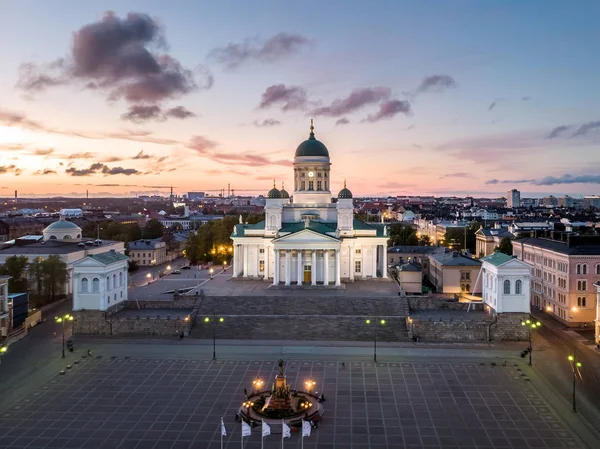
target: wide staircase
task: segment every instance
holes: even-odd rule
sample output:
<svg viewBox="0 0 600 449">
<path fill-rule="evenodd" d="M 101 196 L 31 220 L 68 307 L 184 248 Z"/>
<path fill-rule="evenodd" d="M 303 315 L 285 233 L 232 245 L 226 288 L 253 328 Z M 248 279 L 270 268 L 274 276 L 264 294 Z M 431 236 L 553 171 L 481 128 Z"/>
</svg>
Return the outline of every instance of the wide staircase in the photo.
<svg viewBox="0 0 600 449">
<path fill-rule="evenodd" d="M 194 325 L 190 335 L 194 338 L 211 338 L 214 330 L 218 338 L 236 339 L 288 340 L 359 341 L 372 341 L 375 337 L 380 341 L 408 341 L 406 322 L 409 312 L 408 302 L 405 297 L 398 296 L 382 297 L 340 297 L 312 296 L 292 297 L 283 296 L 237 296 L 203 297 L 198 307 Z"/>
</svg>

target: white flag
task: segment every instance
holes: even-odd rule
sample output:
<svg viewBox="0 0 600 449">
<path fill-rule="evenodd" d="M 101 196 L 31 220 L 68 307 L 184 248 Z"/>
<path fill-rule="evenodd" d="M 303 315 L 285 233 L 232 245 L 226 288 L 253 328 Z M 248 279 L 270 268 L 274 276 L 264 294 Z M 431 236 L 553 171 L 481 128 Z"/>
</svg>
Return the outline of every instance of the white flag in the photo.
<svg viewBox="0 0 600 449">
<path fill-rule="evenodd" d="M 223 421 L 222 417 L 221 420 L 221 436 L 225 436 L 227 435 L 225 427 Z"/>
<path fill-rule="evenodd" d="M 268 436 L 271 435 L 271 430 L 270 426 L 263 421 L 262 424 L 262 437 Z"/>
<path fill-rule="evenodd" d="M 311 434 L 311 426 L 310 422 L 302 420 L 302 437 L 309 437 Z"/>
<path fill-rule="evenodd" d="M 289 426 L 284 422 L 282 423 L 282 427 L 283 437 L 286 438 L 290 438 L 291 436 L 291 430 Z"/>
<path fill-rule="evenodd" d="M 251 427 L 244 421 L 242 421 L 242 437 L 250 436 L 251 434 Z"/>
</svg>

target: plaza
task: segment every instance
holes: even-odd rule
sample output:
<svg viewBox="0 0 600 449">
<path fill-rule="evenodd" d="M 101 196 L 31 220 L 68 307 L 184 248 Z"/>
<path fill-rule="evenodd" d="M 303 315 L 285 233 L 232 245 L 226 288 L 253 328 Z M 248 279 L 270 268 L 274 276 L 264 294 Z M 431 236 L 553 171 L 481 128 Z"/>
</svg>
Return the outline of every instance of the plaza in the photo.
<svg viewBox="0 0 600 449">
<path fill-rule="evenodd" d="M 325 394 L 325 413 L 319 425 L 304 442 L 305 448 L 445 448 L 583 448 L 587 447 L 566 424 L 525 372 L 526 368 L 514 360 L 500 361 L 507 351 L 476 352 L 476 357 L 456 356 L 457 350 L 435 357 L 393 356 L 404 352 L 390 350 L 379 364 L 340 351 L 337 356 L 327 350 L 319 357 L 314 350 L 307 354 L 286 357 L 285 372 L 290 385 L 300 385 L 310 378 L 316 382 L 315 390 Z M 244 398 L 244 388 L 250 390 L 256 377 L 270 383 L 278 370 L 274 353 L 255 358 L 253 351 L 225 351 L 223 359 L 211 360 L 196 345 L 164 347 L 162 354 L 149 345 L 120 344 L 99 346 L 92 357 L 82 358 L 62 375 L 56 373 L 27 392 L 20 400 L 2 411 L 0 431 L 0 448 L 158 448 L 183 449 L 220 447 L 220 420 L 223 416 L 227 434 L 223 441 L 226 448 L 240 448 L 240 423 L 233 419 Z M 244 448 L 261 448 L 260 428 L 256 427 L 244 441 Z M 264 448 L 281 448 L 280 436 L 274 435 L 264 438 Z M 294 432 L 285 442 L 285 447 L 300 448 L 300 435 Z"/>
</svg>

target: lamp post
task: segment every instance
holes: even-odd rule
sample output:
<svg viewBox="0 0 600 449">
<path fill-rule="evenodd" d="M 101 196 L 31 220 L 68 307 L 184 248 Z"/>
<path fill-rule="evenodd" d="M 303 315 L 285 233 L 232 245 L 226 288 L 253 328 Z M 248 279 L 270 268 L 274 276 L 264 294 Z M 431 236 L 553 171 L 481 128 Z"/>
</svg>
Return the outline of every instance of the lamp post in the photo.
<svg viewBox="0 0 600 449">
<path fill-rule="evenodd" d="M 8 348 L 6 347 L 8 346 L 3 346 L 1 347 L 0 348 L 0 365 L 1 363 L 2 355 L 6 353 Z"/>
<path fill-rule="evenodd" d="M 212 316 L 214 317 L 205 317 L 204 320 L 204 324 L 208 324 L 212 322 L 213 330 L 213 360 L 216 360 L 216 327 L 217 323 L 222 323 L 224 322 L 224 318 L 219 316 L 218 321 L 215 315 Z"/>
<path fill-rule="evenodd" d="M 383 326 L 387 323 L 385 319 L 380 319 L 378 322 L 374 321 L 373 322 L 375 324 L 374 335 L 374 355 L 373 359 L 375 364 L 377 361 L 377 352 L 376 354 L 377 346 L 377 328 L 378 330 L 377 324 L 381 325 L 379 326 Z M 372 319 L 368 319 L 364 321 L 367 325 L 371 325 L 372 324 Z"/>
<path fill-rule="evenodd" d="M 258 393 L 260 390 L 264 382 L 258 377 L 252 382 L 255 393 Z"/>
<path fill-rule="evenodd" d="M 62 316 L 56 316 L 55 318 L 55 322 L 58 323 L 62 324 L 62 358 L 65 358 L 65 322 L 74 320 L 73 316 L 69 314 L 66 314 Z"/>
<path fill-rule="evenodd" d="M 572 384 L 573 389 L 572 390 L 572 408 L 573 412 L 577 413 L 576 404 L 576 377 L 582 378 L 581 371 L 578 369 L 582 367 L 582 363 L 577 361 L 575 351 L 573 351 L 573 354 L 568 356 L 568 359 L 571 365 L 573 375 Z"/>
<path fill-rule="evenodd" d="M 533 322 L 533 321 L 528 319 L 528 320 L 520 322 L 522 326 L 527 326 L 528 328 L 528 339 L 529 345 L 527 351 L 528 351 L 529 359 L 528 365 L 532 367 L 532 330 L 541 327 L 541 323 L 539 322 Z"/>
<path fill-rule="evenodd" d="M 213 279 L 214 268 L 213 270 L 212 266 L 209 270 L 210 275 L 210 279 Z"/>
<path fill-rule="evenodd" d="M 310 378 L 309 379 L 305 381 L 305 387 L 306 387 L 309 394 L 311 394 L 312 390 L 316 384 L 316 382 Z"/>
</svg>

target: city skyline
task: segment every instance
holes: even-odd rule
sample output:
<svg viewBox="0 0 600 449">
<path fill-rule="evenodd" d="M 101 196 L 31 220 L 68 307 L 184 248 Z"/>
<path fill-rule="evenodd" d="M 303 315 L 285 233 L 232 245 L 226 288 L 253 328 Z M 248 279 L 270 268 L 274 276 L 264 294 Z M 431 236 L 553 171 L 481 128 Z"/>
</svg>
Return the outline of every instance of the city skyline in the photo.
<svg viewBox="0 0 600 449">
<path fill-rule="evenodd" d="M 99 196 L 167 193 L 172 185 L 178 193 L 227 189 L 267 194 L 274 179 L 291 187 L 294 148 L 308 136 L 309 119 L 314 117 L 316 137 L 328 146 L 332 162 L 332 191 L 335 195 L 345 180 L 356 196 L 397 195 L 498 196 L 515 187 L 525 196 L 596 194 L 600 191 L 599 156 L 600 117 L 594 114 L 600 95 L 594 87 L 599 62 L 589 57 L 600 46 L 594 18 L 600 10 L 598 3 L 584 1 L 561 5 L 537 1 L 528 3 L 434 2 L 419 4 L 390 2 L 376 11 L 364 2 L 347 2 L 345 10 L 315 2 L 281 6 L 276 2 L 199 4 L 175 1 L 176 8 L 167 8 L 160 2 L 105 2 L 102 8 L 65 0 L 57 5 L 26 1 L 0 6 L 0 40 L 13 43 L 5 50 L 0 77 L 0 196 L 29 195 Z"/>
</svg>

